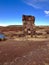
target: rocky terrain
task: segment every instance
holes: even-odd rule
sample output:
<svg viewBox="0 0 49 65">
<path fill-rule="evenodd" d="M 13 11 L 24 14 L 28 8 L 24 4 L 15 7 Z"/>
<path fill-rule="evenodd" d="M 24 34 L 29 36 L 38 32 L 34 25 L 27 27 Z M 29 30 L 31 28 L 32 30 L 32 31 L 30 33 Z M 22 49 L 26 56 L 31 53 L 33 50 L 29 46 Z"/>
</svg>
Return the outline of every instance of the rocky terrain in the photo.
<svg viewBox="0 0 49 65">
<path fill-rule="evenodd" d="M 3 32 L 14 31 L 18 32 L 16 31 L 22 31 L 22 25 L 11 25 L 9 26 L 4 26 L 6 27 L 0 26 L 0 31 Z"/>
<path fill-rule="evenodd" d="M 49 41 L 47 40 L 43 41 L 45 40 L 41 41 L 29 41 L 25 40 L 27 41 L 21 41 L 11 40 L 7 40 L 3 42 L 2 40 L 0 43 L 0 65 L 49 65 Z"/>
<path fill-rule="evenodd" d="M 21 25 L 11 25 L 9 26 L 5 26 L 7 27 L 0 26 L 0 33 L 4 33 L 6 36 L 10 37 L 17 36 L 17 34 L 23 34 L 23 26 Z M 48 36 L 49 36 L 49 30 L 49 26 L 35 26 L 35 30 L 37 33 L 35 34 L 40 35 L 45 34 L 44 37 L 45 35 Z M 47 34 L 48 34 L 48 35 L 47 35 Z"/>
<path fill-rule="evenodd" d="M 5 26 L 7 27 L 0 26 L 0 31 L 4 32 L 9 31 L 22 31 L 23 30 L 23 26 L 21 25 L 11 25 L 9 26 Z M 43 30 L 41 29 L 45 30 L 49 30 L 49 26 L 35 26 L 35 30 Z"/>
</svg>

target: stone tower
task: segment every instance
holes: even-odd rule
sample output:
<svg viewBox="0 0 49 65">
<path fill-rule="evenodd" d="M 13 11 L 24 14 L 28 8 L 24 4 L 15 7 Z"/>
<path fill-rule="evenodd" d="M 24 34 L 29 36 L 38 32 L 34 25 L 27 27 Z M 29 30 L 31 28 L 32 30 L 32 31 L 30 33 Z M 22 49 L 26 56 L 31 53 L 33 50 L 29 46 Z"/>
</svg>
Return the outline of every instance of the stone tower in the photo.
<svg viewBox="0 0 49 65">
<path fill-rule="evenodd" d="M 23 30 L 25 35 L 29 35 L 33 36 L 34 32 L 34 28 L 35 26 L 34 21 L 35 23 L 35 17 L 33 16 L 28 15 L 27 17 L 27 15 L 23 15 L 22 17 L 23 25 Z"/>
</svg>

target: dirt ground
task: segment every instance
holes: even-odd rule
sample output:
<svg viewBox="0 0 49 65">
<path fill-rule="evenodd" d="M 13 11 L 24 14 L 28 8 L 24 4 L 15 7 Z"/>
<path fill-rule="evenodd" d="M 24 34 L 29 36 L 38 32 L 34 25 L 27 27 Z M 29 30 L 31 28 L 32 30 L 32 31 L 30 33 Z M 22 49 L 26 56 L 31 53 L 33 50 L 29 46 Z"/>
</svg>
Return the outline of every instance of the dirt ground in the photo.
<svg viewBox="0 0 49 65">
<path fill-rule="evenodd" d="M 2 40 L 0 43 L 0 65 L 49 65 L 49 41 L 48 40 L 46 41 L 26 41 L 28 40 L 24 41 L 20 41 L 12 40 L 8 40 L 3 42 Z"/>
</svg>

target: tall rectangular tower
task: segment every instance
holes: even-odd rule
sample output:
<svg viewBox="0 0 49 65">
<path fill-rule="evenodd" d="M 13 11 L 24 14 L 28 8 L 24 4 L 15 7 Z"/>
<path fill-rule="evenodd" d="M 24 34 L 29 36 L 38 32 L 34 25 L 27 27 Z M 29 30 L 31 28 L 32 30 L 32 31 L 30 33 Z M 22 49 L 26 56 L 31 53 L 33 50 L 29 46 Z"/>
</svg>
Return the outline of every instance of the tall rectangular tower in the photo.
<svg viewBox="0 0 49 65">
<path fill-rule="evenodd" d="M 35 23 L 34 25 L 35 19 L 35 17 L 34 16 L 30 16 L 29 14 L 29 16 L 25 15 L 22 16 L 23 26 L 23 30 L 25 35 L 31 35 L 31 37 L 34 33 L 34 31 Z"/>
</svg>

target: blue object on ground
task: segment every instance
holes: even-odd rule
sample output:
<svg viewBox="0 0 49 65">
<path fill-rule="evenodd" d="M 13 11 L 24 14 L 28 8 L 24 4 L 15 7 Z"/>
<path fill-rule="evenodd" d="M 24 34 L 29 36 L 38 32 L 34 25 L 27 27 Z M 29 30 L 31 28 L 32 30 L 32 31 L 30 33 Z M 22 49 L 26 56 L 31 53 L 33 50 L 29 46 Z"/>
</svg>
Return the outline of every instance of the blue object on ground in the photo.
<svg viewBox="0 0 49 65">
<path fill-rule="evenodd" d="M 5 35 L 4 34 L 0 34 L 0 39 L 5 38 Z"/>
</svg>

